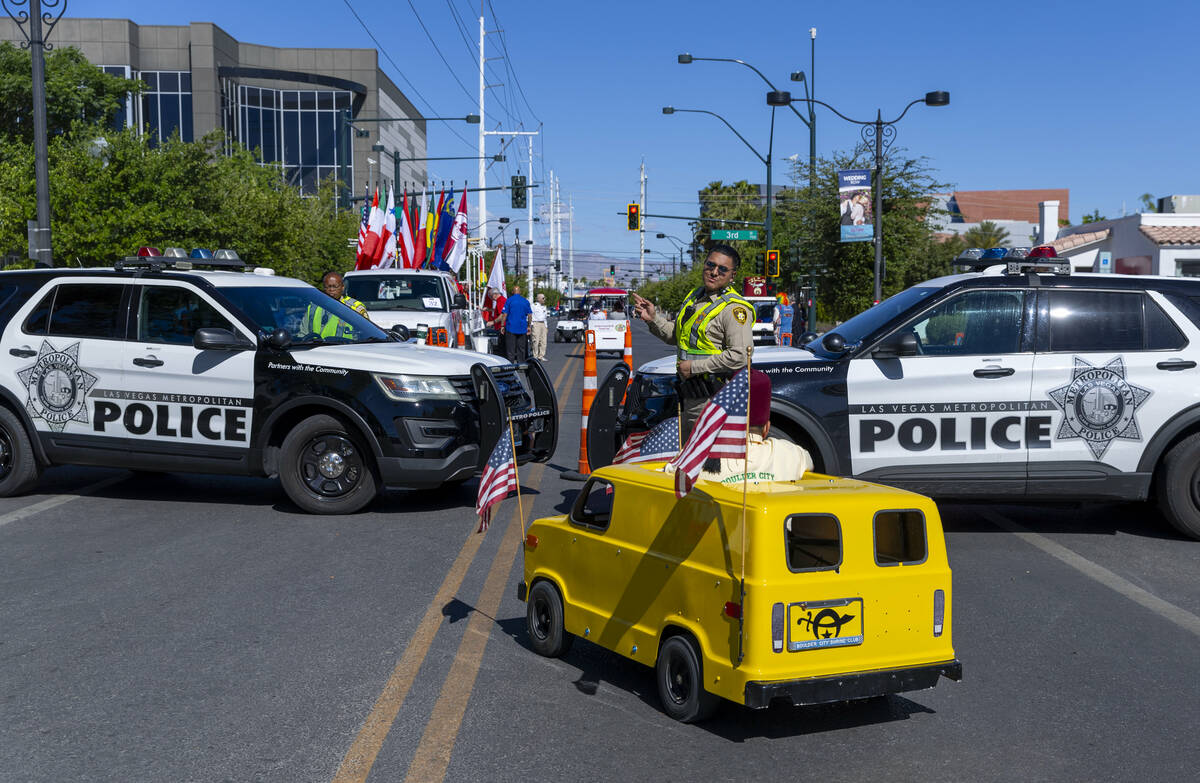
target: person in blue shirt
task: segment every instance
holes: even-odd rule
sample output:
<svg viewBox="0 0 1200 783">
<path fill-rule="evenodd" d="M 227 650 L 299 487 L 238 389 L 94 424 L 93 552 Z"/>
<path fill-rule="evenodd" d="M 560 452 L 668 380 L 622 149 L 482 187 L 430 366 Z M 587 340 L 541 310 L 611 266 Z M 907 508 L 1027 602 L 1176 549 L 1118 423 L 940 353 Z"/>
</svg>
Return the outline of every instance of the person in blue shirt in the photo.
<svg viewBox="0 0 1200 783">
<path fill-rule="evenodd" d="M 521 290 L 519 286 L 514 286 L 511 294 L 505 303 L 503 311 L 504 318 L 503 329 L 505 336 L 505 354 L 510 362 L 517 363 L 525 360 L 528 347 L 528 337 L 529 325 L 532 315 L 532 309 L 528 300 L 521 295 Z"/>
</svg>

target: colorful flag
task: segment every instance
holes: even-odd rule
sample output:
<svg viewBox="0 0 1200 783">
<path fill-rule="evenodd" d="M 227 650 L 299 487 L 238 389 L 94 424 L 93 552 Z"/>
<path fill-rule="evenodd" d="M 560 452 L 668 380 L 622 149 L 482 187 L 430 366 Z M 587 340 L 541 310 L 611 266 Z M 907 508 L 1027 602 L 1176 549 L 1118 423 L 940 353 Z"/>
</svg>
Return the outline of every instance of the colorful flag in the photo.
<svg viewBox="0 0 1200 783">
<path fill-rule="evenodd" d="M 464 189 L 450 235 L 445 259 L 448 267 L 457 275 L 466 259 L 467 243 L 467 213 L 466 190 Z"/>
<path fill-rule="evenodd" d="M 396 256 L 397 248 L 394 188 L 389 188 L 387 202 L 384 214 L 383 239 L 376 265 L 381 268 L 396 267 Z"/>
<path fill-rule="evenodd" d="M 614 457 L 612 464 L 650 462 L 674 457 L 679 452 L 679 417 L 677 416 L 662 422 L 651 430 L 631 434 Z"/>
<path fill-rule="evenodd" d="M 368 223 L 368 230 L 363 249 L 362 256 L 356 265 L 356 269 L 368 269 L 375 266 L 377 256 L 379 252 L 379 246 L 382 241 L 382 236 L 384 220 L 383 212 L 379 205 L 379 194 L 377 188 L 374 193 Z"/>
<path fill-rule="evenodd" d="M 423 186 L 421 200 L 414 205 L 414 213 L 416 217 L 414 224 L 414 245 L 413 268 L 420 268 L 423 264 L 427 254 L 427 233 L 425 227 L 425 215 L 423 211 L 425 206 L 425 191 Z"/>
<path fill-rule="evenodd" d="M 449 249 L 449 240 L 456 217 L 453 200 L 454 196 L 453 186 L 440 211 L 438 222 L 435 262 L 435 269 L 449 270 L 445 260 Z"/>
<path fill-rule="evenodd" d="M 744 369 L 737 372 L 705 406 L 684 448 L 671 463 L 676 469 L 675 488 L 677 497 L 682 498 L 691 490 L 701 471 L 704 462 L 710 457 L 745 458 L 746 450 L 749 391 L 748 372 Z"/>
<path fill-rule="evenodd" d="M 433 244 L 436 215 L 434 207 L 433 194 L 430 195 L 424 223 L 426 255 L 425 256 L 425 266 L 429 268 L 433 266 L 432 262 L 434 257 L 433 252 Z"/>
<path fill-rule="evenodd" d="M 476 505 L 476 510 L 480 520 L 478 532 L 484 532 L 488 529 L 491 519 L 491 507 L 505 498 L 509 492 L 518 488 L 516 464 L 510 430 L 506 428 L 493 450 L 485 466 L 479 482 L 479 488 Z"/>
<path fill-rule="evenodd" d="M 370 206 L 369 201 L 369 187 L 365 185 L 364 192 L 363 205 L 361 209 L 361 220 L 359 230 L 355 259 L 357 268 L 359 260 L 362 256 L 363 247 L 367 237 Z"/>
<path fill-rule="evenodd" d="M 398 238 L 399 264 L 402 268 L 409 268 L 413 266 L 415 248 L 406 190 L 403 196 L 403 203 L 401 209 L 401 214 Z"/>
</svg>

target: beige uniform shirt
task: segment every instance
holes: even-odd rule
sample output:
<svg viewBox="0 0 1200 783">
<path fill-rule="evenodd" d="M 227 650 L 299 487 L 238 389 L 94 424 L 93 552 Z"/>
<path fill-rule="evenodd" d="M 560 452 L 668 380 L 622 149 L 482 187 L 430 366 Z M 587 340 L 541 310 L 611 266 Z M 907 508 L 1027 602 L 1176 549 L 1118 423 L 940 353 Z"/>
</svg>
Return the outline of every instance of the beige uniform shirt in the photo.
<svg viewBox="0 0 1200 783">
<path fill-rule="evenodd" d="M 693 374 L 710 373 L 729 375 L 745 367 L 753 345 L 752 327 L 755 317 L 754 312 L 737 303 L 726 306 L 706 327 L 706 335 L 711 342 L 722 349 L 721 353 L 712 355 L 691 357 Z M 668 344 L 677 345 L 675 334 L 675 322 L 658 313 L 648 325 L 651 333 Z M 697 299 L 697 307 L 702 307 L 716 299 L 720 292 Z"/>
<path fill-rule="evenodd" d="M 761 435 L 751 433 L 747 460 L 726 458 L 721 458 L 718 471 L 712 472 L 703 470 L 699 478 L 726 484 L 742 484 L 744 476 L 751 485 L 767 481 L 795 481 L 814 468 L 811 457 L 805 449 L 791 442 L 773 438 L 764 439 Z"/>
</svg>

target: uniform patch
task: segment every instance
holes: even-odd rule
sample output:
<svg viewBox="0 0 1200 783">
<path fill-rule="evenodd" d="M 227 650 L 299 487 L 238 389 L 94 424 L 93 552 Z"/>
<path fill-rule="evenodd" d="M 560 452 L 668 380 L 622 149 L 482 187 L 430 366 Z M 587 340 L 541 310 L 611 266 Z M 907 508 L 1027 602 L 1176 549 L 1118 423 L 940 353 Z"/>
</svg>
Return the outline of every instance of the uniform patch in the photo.
<svg viewBox="0 0 1200 783">
<path fill-rule="evenodd" d="M 1119 356 L 1102 367 L 1095 366 L 1075 356 L 1071 381 L 1065 385 L 1049 391 L 1048 395 L 1065 415 L 1054 438 L 1061 440 L 1083 438 L 1097 461 L 1103 456 L 1113 440 L 1119 439 L 1140 441 L 1142 437 L 1135 418 L 1138 407 L 1153 393 L 1149 390 L 1129 383 L 1126 379 L 1126 367 Z"/>
<path fill-rule="evenodd" d="M 734 307 L 734 316 L 739 324 L 745 324 L 748 319 L 748 313 L 744 308 L 738 307 Z"/>
<path fill-rule="evenodd" d="M 28 394 L 26 407 L 31 417 L 45 420 L 52 431 L 62 432 L 69 421 L 88 423 L 89 419 L 85 403 L 87 394 L 99 378 L 78 366 L 79 341 L 64 350 L 57 350 L 48 340 L 44 340 L 34 364 L 21 370 L 16 375 Z"/>
</svg>

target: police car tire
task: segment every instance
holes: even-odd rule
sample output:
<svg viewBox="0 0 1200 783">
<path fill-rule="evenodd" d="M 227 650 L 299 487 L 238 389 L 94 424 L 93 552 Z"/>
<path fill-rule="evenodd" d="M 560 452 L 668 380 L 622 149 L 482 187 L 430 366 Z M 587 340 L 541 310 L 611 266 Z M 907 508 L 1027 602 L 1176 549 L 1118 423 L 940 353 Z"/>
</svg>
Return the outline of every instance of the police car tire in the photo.
<svg viewBox="0 0 1200 783">
<path fill-rule="evenodd" d="M 553 584 L 543 579 L 534 583 L 527 598 L 527 628 L 532 648 L 540 655 L 554 658 L 563 656 L 571 647 L 574 637 L 564 630 L 564 611 L 561 596 Z"/>
<path fill-rule="evenodd" d="M 31 488 L 38 481 L 40 470 L 29 437 L 19 418 L 6 408 L 0 406 L 0 498 L 19 494 Z"/>
<path fill-rule="evenodd" d="M 655 669 L 655 676 L 659 695 L 665 714 L 683 723 L 691 723 L 706 719 L 715 711 L 720 702 L 720 697 L 705 691 L 701 659 L 696 642 L 689 636 L 681 634 L 667 638 L 660 647 Z"/>
<path fill-rule="evenodd" d="M 1193 539 L 1200 540 L 1200 434 L 1194 434 L 1175 445 L 1164 458 L 1158 484 L 1157 498 L 1160 509 L 1169 522 L 1180 532 Z"/>
<path fill-rule="evenodd" d="M 363 445 L 358 437 L 348 432 L 346 426 L 336 418 L 326 415 L 314 415 L 302 421 L 287 434 L 281 447 L 279 476 L 286 494 L 295 504 L 308 513 L 328 515 L 350 514 L 359 511 L 376 497 L 378 484 L 370 462 L 370 453 Z M 356 469 L 352 478 L 322 482 L 313 472 L 313 456 L 328 449 L 329 444 L 341 441 L 347 470 Z M 323 483 L 323 490 L 318 490 L 314 484 Z"/>
</svg>

